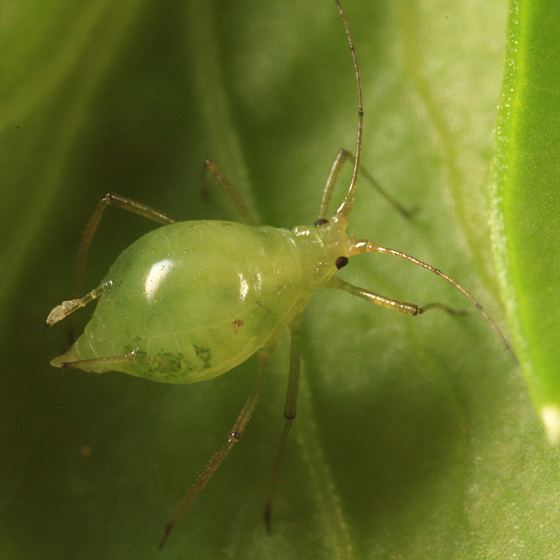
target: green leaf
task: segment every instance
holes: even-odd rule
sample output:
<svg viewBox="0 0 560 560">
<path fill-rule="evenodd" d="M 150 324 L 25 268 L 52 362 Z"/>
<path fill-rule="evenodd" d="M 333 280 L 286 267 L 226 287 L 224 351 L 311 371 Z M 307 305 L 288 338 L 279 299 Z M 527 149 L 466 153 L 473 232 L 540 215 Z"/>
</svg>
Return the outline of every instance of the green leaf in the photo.
<svg viewBox="0 0 560 560">
<path fill-rule="evenodd" d="M 206 157 L 216 160 L 244 194 L 263 223 L 286 227 L 315 220 L 323 185 L 338 148 L 354 146 L 356 102 L 351 60 L 334 3 L 209 2 L 165 3 L 143 0 L 37 3 L 4 0 L 2 20 L 2 80 L 0 94 L 2 273 L 0 280 L 2 347 L 0 426 L 2 498 L 1 502 L 0 558 L 208 558 L 391 559 L 556 558 L 559 490 L 558 451 L 548 445 L 520 374 L 489 327 L 454 289 L 411 264 L 380 256 L 357 257 L 341 273 L 345 279 L 388 296 L 419 303 L 438 301 L 469 310 L 467 317 L 451 317 L 436 311 L 411 319 L 335 291 L 318 292 L 307 311 L 303 331 L 304 368 L 299 407 L 275 505 L 272 535 L 265 534 L 261 510 L 282 422 L 288 355 L 287 338 L 280 341 L 262 399 L 244 439 L 177 527 L 162 554 L 156 548 L 165 522 L 212 452 L 221 444 L 255 379 L 255 360 L 213 381 L 187 386 L 160 385 L 118 374 L 96 376 L 48 367 L 49 360 L 68 346 L 63 323 L 43 334 L 39 329 L 50 308 L 71 295 L 71 268 L 80 232 L 102 194 L 114 190 L 184 219 L 235 217 L 217 191 L 209 204 L 199 197 L 200 164 Z M 364 164 L 402 203 L 420 210 L 413 220 L 405 220 L 363 182 L 352 218 L 351 232 L 426 260 L 457 278 L 503 324 L 499 290 L 488 244 L 487 175 L 493 153 L 492 138 L 503 68 L 507 7 L 504 1 L 459 3 L 443 0 L 427 4 L 396 2 L 345 3 L 360 62 L 365 96 Z M 95 285 L 120 251 L 152 225 L 111 208 L 95 240 L 87 274 L 87 287 Z M 512 190 L 503 209 L 508 238 L 521 240 L 518 192 Z M 512 179 L 498 166 L 494 181 L 500 189 L 526 182 L 518 165 Z M 517 346 L 523 333 L 512 314 L 510 288 L 505 301 Z M 501 162 L 512 146 L 508 135 L 499 145 Z M 83 310 L 75 326 L 81 330 L 91 310 Z M 540 44 L 548 36 L 522 35 Z M 535 284 L 525 283 L 524 300 Z M 530 353 L 519 352 L 525 366 Z M 518 244 L 515 260 L 523 266 Z"/>
<path fill-rule="evenodd" d="M 559 228 L 560 198 L 558 187 L 560 167 L 557 155 L 560 145 L 560 71 L 557 61 L 560 53 L 555 22 L 560 13 L 560 6 L 554 2 L 512 1 L 505 79 L 498 123 L 496 169 L 493 193 L 495 244 L 503 294 L 518 354 L 536 407 L 544 423 L 551 441 L 557 443 L 560 439 L 560 378 L 558 366 L 560 359 L 559 335 L 560 313 L 557 291 L 560 279 L 560 257 Z"/>
</svg>

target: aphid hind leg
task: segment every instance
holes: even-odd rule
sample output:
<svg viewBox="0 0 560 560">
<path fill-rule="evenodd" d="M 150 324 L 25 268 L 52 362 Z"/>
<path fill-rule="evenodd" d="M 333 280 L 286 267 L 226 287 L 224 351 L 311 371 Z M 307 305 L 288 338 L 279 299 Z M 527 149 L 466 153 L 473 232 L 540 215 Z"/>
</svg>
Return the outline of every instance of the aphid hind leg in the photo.
<svg viewBox="0 0 560 560">
<path fill-rule="evenodd" d="M 261 350 L 258 355 L 260 366 L 256 382 L 252 391 L 242 408 L 232 427 L 228 432 L 226 440 L 222 447 L 213 454 L 204 468 L 199 474 L 187 493 L 179 503 L 174 513 L 165 526 L 159 546 L 160 550 L 164 546 L 173 528 L 198 495 L 202 492 L 235 445 L 240 441 L 251 418 L 262 388 L 264 378 L 266 373 L 271 352 L 270 350 Z"/>
<path fill-rule="evenodd" d="M 92 301 L 98 298 L 106 289 L 110 287 L 110 283 L 107 282 L 92 290 L 83 297 L 64 301 L 52 309 L 47 317 L 45 325 L 49 327 L 57 323 L 65 318 L 79 309 L 84 307 Z"/>
<path fill-rule="evenodd" d="M 165 214 L 144 204 L 112 192 L 105 195 L 99 202 L 82 233 L 78 251 L 75 263 L 74 288 L 74 295 L 78 296 L 81 291 L 87 257 L 92 242 L 100 222 L 107 207 L 112 206 L 117 207 L 155 222 L 162 224 L 169 224 L 174 223 L 174 220 Z"/>
<path fill-rule="evenodd" d="M 217 183 L 231 200 L 242 219 L 244 223 L 255 226 L 256 222 L 252 213 L 249 208 L 245 203 L 240 193 L 229 179 L 215 162 L 211 160 L 205 160 L 202 165 L 202 190 L 203 196 L 207 196 L 209 190 L 208 175 L 212 175 Z"/>
<path fill-rule="evenodd" d="M 342 168 L 347 161 L 355 164 L 355 159 L 352 153 L 348 150 L 341 148 L 337 154 L 330 171 L 322 195 L 319 214 L 319 220 L 326 219 L 328 215 L 328 210 L 333 194 L 334 189 Z M 403 205 L 376 181 L 372 174 L 362 166 L 360 166 L 359 172 L 374 189 L 396 210 L 405 218 L 410 218 L 415 213 L 416 209 L 408 209 Z"/>
<path fill-rule="evenodd" d="M 450 284 L 457 290 L 462 293 L 479 312 L 501 340 L 506 349 L 511 355 L 516 363 L 519 363 L 509 342 L 497 324 L 473 295 L 464 287 L 451 277 L 439 269 L 417 258 L 398 250 L 386 247 L 380 246 L 368 240 L 359 240 L 353 242 L 350 251 L 350 256 L 366 253 L 375 253 L 395 256 L 405 260 L 438 276 Z"/>
<path fill-rule="evenodd" d="M 267 493 L 263 512 L 266 530 L 271 532 L 271 523 L 272 505 L 278 482 L 279 475 L 283 461 L 285 451 L 291 426 L 296 416 L 297 408 L 297 401 L 301 364 L 299 344 L 299 318 L 290 326 L 291 334 L 290 363 L 288 385 L 284 411 L 284 424 L 274 464 L 269 481 Z"/>
<path fill-rule="evenodd" d="M 432 309 L 440 309 L 452 315 L 463 315 L 467 313 L 462 310 L 458 310 L 444 304 L 434 302 L 427 304 L 421 306 L 413 303 L 400 301 L 385 297 L 368 290 L 353 285 L 335 276 L 330 282 L 328 287 L 343 290 L 355 296 L 359 297 L 376 305 L 390 309 L 407 315 L 416 316 Z"/>
</svg>

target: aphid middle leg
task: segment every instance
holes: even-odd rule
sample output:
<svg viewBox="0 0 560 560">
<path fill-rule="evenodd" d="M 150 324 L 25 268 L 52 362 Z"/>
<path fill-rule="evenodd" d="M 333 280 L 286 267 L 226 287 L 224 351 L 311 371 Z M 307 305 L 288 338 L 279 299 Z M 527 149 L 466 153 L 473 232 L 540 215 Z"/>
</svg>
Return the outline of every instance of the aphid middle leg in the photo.
<svg viewBox="0 0 560 560">
<path fill-rule="evenodd" d="M 423 313 L 431 309 L 440 309 L 452 315 L 464 315 L 465 311 L 455 309 L 444 304 L 434 302 L 427 304 L 421 306 L 413 303 L 400 301 L 385 297 L 368 290 L 358 287 L 344 281 L 335 276 L 330 282 L 328 288 L 334 288 L 343 290 L 351 294 L 366 300 L 374 304 L 408 315 L 415 316 Z"/>
<path fill-rule="evenodd" d="M 267 531 L 271 532 L 271 524 L 272 504 L 275 493 L 287 443 L 289 431 L 296 416 L 297 408 L 297 401 L 301 364 L 299 344 L 299 324 L 300 320 L 298 317 L 290 326 L 291 334 L 290 365 L 287 394 L 284 411 L 284 424 L 279 444 L 275 461 L 269 482 L 263 513 Z"/>
<path fill-rule="evenodd" d="M 341 148 L 337 154 L 330 171 L 323 191 L 319 214 L 319 219 L 326 219 L 328 214 L 328 208 L 330 204 L 335 186 L 343 166 L 348 161 L 355 164 L 355 156 L 348 150 Z M 403 205 L 376 181 L 372 174 L 367 171 L 363 166 L 360 166 L 359 172 L 375 190 L 405 218 L 409 218 L 415 213 L 415 209 L 408 209 Z"/>
<path fill-rule="evenodd" d="M 107 193 L 99 202 L 82 233 L 78 251 L 75 262 L 74 293 L 77 297 L 81 291 L 87 256 L 92 242 L 100 222 L 107 207 L 112 206 L 120 208 L 148 219 L 161 224 L 170 224 L 176 221 L 163 213 L 137 201 L 128 198 L 115 193 Z"/>
<path fill-rule="evenodd" d="M 251 225 L 255 225 L 256 222 L 252 213 L 249 208 L 245 203 L 240 193 L 233 184 L 230 179 L 226 176 L 215 162 L 210 160 L 204 160 L 202 167 L 202 191 L 205 196 L 208 191 L 208 174 L 211 174 L 222 189 L 229 196 L 245 224 Z"/>
<path fill-rule="evenodd" d="M 258 355 L 260 363 L 259 371 L 256 383 L 250 395 L 244 404 L 242 409 L 227 435 L 226 441 L 220 449 L 213 454 L 204 468 L 197 477 L 195 481 L 178 505 L 174 513 L 167 523 L 164 529 L 163 535 L 160 542 L 160 550 L 164 546 L 172 530 L 182 516 L 197 496 L 202 492 L 229 454 L 231 450 L 240 440 L 252 415 L 260 393 L 267 368 L 271 352 L 270 350 L 261 350 Z"/>
</svg>

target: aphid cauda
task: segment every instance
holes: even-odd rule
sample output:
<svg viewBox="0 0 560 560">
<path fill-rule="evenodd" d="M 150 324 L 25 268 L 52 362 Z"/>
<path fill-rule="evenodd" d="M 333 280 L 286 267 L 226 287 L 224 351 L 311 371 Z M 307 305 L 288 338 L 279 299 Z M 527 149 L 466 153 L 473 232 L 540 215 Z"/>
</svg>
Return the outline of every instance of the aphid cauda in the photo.
<svg viewBox="0 0 560 560">
<path fill-rule="evenodd" d="M 84 332 L 67 352 L 51 361 L 56 367 L 72 367 L 93 372 L 118 371 L 166 383 L 192 383 L 224 374 L 257 353 L 260 363 L 259 373 L 254 387 L 228 434 L 225 443 L 212 457 L 181 502 L 165 528 L 162 545 L 181 515 L 204 488 L 245 431 L 259 396 L 269 356 L 280 333 L 287 327 L 291 332 L 291 354 L 283 429 L 265 506 L 265 521 L 270 524 L 272 500 L 287 438 L 295 416 L 300 368 L 298 332 L 303 311 L 315 291 L 325 287 L 343 290 L 373 303 L 413 316 L 437 307 L 453 314 L 453 309 L 441 303 L 421 305 L 394 300 L 348 283 L 338 277 L 337 272 L 354 256 L 365 253 L 378 253 L 396 256 L 438 275 L 463 294 L 479 311 L 509 348 L 497 325 L 469 292 L 453 279 L 438 269 L 410 255 L 350 235 L 347 231 L 349 218 L 354 206 L 359 174 L 363 176 L 405 216 L 410 213 L 384 191 L 360 165 L 363 121 L 362 86 L 357 58 L 345 13 L 337 2 L 352 58 L 357 89 L 358 117 L 355 156 L 346 150 L 339 150 L 323 190 L 318 216 L 314 223 L 289 230 L 255 225 L 252 215 L 231 183 L 214 162 L 205 162 L 205 169 L 233 200 L 244 222 L 206 221 L 176 222 L 167 215 L 120 195 L 107 194 L 99 203 L 83 233 L 78 254 L 77 275 L 80 284 L 89 247 L 106 208 L 116 206 L 164 225 L 139 239 L 120 255 L 99 285 L 85 296 L 63 302 L 52 310 L 47 319 L 49 327 L 95 299 L 96 309 Z M 336 182 L 342 168 L 349 161 L 354 163 L 350 183 L 334 214 L 328 215 Z"/>
</svg>

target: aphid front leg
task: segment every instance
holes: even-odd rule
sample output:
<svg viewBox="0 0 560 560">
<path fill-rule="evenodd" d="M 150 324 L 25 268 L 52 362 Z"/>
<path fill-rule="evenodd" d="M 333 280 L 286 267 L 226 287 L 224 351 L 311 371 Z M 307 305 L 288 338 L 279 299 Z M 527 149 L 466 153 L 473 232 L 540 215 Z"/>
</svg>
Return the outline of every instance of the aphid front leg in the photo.
<svg viewBox="0 0 560 560">
<path fill-rule="evenodd" d="M 342 148 L 339 151 L 333 163 L 322 194 L 319 216 L 319 220 L 326 219 L 328 212 L 328 208 L 330 204 L 335 186 L 343 166 L 348 161 L 355 164 L 355 156 L 348 150 Z M 364 167 L 360 166 L 359 172 L 377 192 L 405 218 L 409 218 L 415 213 L 415 209 L 408 209 L 403 205 L 376 181 L 372 174 L 367 171 Z"/>
<path fill-rule="evenodd" d="M 227 435 L 226 441 L 220 449 L 214 453 L 189 490 L 178 505 L 174 513 L 165 526 L 159 547 L 163 548 L 173 528 L 197 496 L 202 492 L 235 445 L 241 440 L 247 425 L 252 415 L 262 388 L 264 378 L 266 373 L 271 352 L 270 350 L 261 350 L 258 354 L 260 364 L 257 380 L 252 391 Z"/>
<path fill-rule="evenodd" d="M 81 291 L 87 256 L 92 242 L 100 222 L 107 207 L 112 206 L 120 208 L 155 222 L 162 224 L 170 224 L 176 221 L 165 214 L 146 205 L 115 193 L 107 193 L 99 202 L 82 233 L 75 264 L 74 294 L 78 295 Z"/>
<path fill-rule="evenodd" d="M 497 324 L 472 294 L 454 279 L 437 268 L 417 258 L 403 252 L 391 248 L 380 246 L 368 240 L 359 240 L 353 242 L 350 251 L 350 256 L 366 253 L 373 253 L 384 254 L 398 257 L 407 261 L 419 267 L 429 271 L 443 279 L 464 295 L 479 312 L 501 340 L 506 349 L 517 363 L 517 359 L 507 339 Z"/>
<path fill-rule="evenodd" d="M 366 300 L 373 304 L 393 310 L 405 314 L 413 316 L 419 315 L 431 309 L 440 309 L 452 315 L 463 315 L 467 313 L 462 310 L 458 310 L 444 304 L 434 302 L 420 306 L 416 304 L 408 302 L 403 302 L 382 296 L 373 292 L 353 285 L 335 276 L 330 282 L 329 287 L 343 290 L 351 294 Z"/>
<path fill-rule="evenodd" d="M 202 191 L 203 195 L 207 195 L 209 189 L 208 180 L 208 174 L 212 175 L 218 184 L 230 198 L 236 208 L 244 223 L 251 225 L 256 224 L 253 214 L 245 203 L 241 195 L 228 177 L 226 176 L 215 162 L 210 160 L 204 160 L 202 167 Z"/>
<path fill-rule="evenodd" d="M 276 489 L 290 429 L 296 416 L 297 408 L 297 401 L 301 364 L 299 342 L 299 326 L 300 318 L 297 318 L 290 327 L 291 335 L 291 341 L 289 375 L 287 393 L 284 411 L 284 424 L 277 452 L 275 461 L 269 482 L 267 494 L 263 513 L 267 531 L 271 532 L 271 524 L 272 504 Z"/>
</svg>

